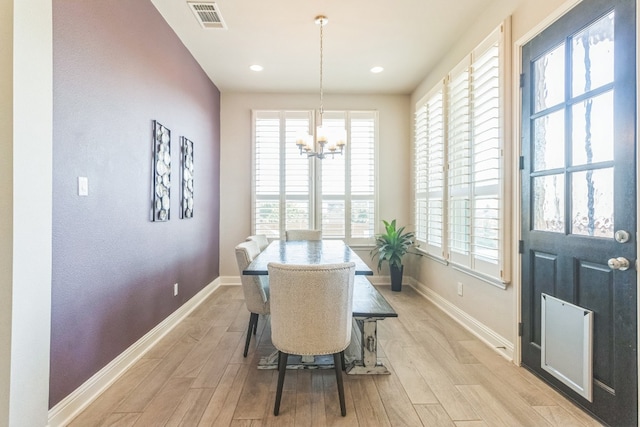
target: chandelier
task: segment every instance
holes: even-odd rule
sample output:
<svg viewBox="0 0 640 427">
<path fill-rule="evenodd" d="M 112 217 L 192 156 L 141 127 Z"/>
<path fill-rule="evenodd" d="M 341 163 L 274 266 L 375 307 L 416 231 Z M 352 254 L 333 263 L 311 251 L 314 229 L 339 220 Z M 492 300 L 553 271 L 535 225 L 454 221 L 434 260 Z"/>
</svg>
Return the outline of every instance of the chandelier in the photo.
<svg viewBox="0 0 640 427">
<path fill-rule="evenodd" d="M 328 17 L 320 15 L 315 18 L 315 22 L 320 28 L 320 107 L 316 116 L 316 131 L 314 135 L 300 134 L 296 137 L 296 144 L 298 147 L 301 155 L 306 154 L 308 158 L 315 157 L 319 159 L 323 159 L 328 155 L 335 156 L 335 154 L 343 154 L 344 148 L 346 144 L 346 133 L 344 129 L 327 128 L 323 126 L 323 115 L 324 111 L 323 106 L 323 28 L 328 22 Z"/>
</svg>

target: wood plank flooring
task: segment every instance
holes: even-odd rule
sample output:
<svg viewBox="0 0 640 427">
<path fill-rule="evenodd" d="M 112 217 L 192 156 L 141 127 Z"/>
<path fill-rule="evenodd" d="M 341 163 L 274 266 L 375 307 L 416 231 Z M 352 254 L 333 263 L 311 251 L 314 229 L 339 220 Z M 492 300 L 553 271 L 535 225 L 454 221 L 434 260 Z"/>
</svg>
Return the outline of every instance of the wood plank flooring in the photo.
<svg viewBox="0 0 640 427">
<path fill-rule="evenodd" d="M 103 426 L 351 426 L 440 426 L 463 427 L 500 426 L 600 426 L 598 422 L 525 370 L 507 362 L 412 289 L 405 286 L 400 294 L 392 292 L 388 286 L 377 287 L 399 314 L 399 318 L 392 318 L 379 322 L 379 355 L 392 373 L 384 376 L 344 376 L 347 416 L 341 418 L 333 370 L 291 370 L 287 372 L 279 417 L 273 417 L 277 372 L 256 369 L 259 357 L 270 354 L 274 349 L 270 342 L 269 324 L 261 317 L 247 358 L 243 358 L 244 336 L 250 316 L 244 305 L 241 286 L 225 286 L 218 289 L 187 318 L 158 343 L 117 381 L 71 422 L 72 427 Z"/>
</svg>

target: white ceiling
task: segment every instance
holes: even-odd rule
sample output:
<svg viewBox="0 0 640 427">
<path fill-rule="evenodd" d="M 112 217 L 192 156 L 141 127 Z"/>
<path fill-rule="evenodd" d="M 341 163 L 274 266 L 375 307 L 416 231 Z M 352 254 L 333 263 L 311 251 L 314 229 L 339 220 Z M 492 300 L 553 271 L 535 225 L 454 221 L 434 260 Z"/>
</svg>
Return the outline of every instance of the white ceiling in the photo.
<svg viewBox="0 0 640 427">
<path fill-rule="evenodd" d="M 456 40 L 494 0 L 397 0 L 392 2 L 376 0 L 219 0 L 215 2 L 228 29 L 202 29 L 185 0 L 152 0 L 152 2 L 212 80 L 222 92 L 260 92 L 283 93 L 298 92 L 311 93 L 319 90 L 320 30 L 313 20 L 318 15 L 326 15 L 329 21 L 324 28 L 324 93 L 375 94 L 410 94 Z M 251 64 L 261 64 L 265 69 L 257 73 L 248 69 Z M 385 71 L 375 75 L 369 71 L 373 66 L 383 66 Z"/>
</svg>

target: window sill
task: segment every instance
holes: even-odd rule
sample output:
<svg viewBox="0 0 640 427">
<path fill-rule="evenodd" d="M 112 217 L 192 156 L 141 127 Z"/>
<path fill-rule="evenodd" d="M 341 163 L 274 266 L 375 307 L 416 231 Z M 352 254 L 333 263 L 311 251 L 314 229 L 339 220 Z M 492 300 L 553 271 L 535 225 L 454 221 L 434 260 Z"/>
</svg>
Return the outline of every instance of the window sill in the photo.
<svg viewBox="0 0 640 427">
<path fill-rule="evenodd" d="M 409 253 L 420 256 L 425 257 L 441 264 L 445 265 L 449 265 L 449 261 L 444 258 L 430 253 L 424 250 L 419 247 L 415 247 L 416 252 L 409 252 Z"/>
<path fill-rule="evenodd" d="M 509 283 L 510 282 L 504 281 L 501 279 L 486 275 L 473 270 L 465 266 L 460 265 L 451 263 L 451 267 L 456 270 L 489 284 L 504 290 L 506 290 Z"/>
<path fill-rule="evenodd" d="M 444 258 L 432 254 L 418 247 L 414 249 L 418 252 L 409 252 L 412 254 L 427 258 L 443 265 L 450 266 L 455 270 L 460 272 L 496 287 L 505 290 L 510 282 L 475 271 L 465 266 L 451 262 Z"/>
</svg>

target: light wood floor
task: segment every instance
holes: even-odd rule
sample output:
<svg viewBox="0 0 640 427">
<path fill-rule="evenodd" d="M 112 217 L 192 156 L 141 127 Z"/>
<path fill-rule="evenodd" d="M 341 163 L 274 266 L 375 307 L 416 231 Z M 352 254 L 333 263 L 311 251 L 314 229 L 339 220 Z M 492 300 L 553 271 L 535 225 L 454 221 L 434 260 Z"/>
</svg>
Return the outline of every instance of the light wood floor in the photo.
<svg viewBox="0 0 640 427">
<path fill-rule="evenodd" d="M 260 317 L 257 339 L 252 340 L 249 356 L 245 359 L 242 354 L 249 314 L 244 306 L 241 286 L 220 287 L 187 318 L 164 338 L 72 422 L 71 426 L 353 426 L 446 426 L 469 427 L 494 426 L 595 426 L 600 424 L 529 373 L 503 359 L 409 287 L 404 287 L 402 293 L 394 293 L 386 286 L 377 287 L 399 314 L 399 318 L 379 321 L 380 355 L 393 374 L 384 376 L 344 376 L 347 416 L 340 416 L 334 372 L 330 370 L 287 371 L 279 417 L 273 417 L 277 372 L 256 369 L 258 358 L 273 352 L 267 323 Z"/>
</svg>

